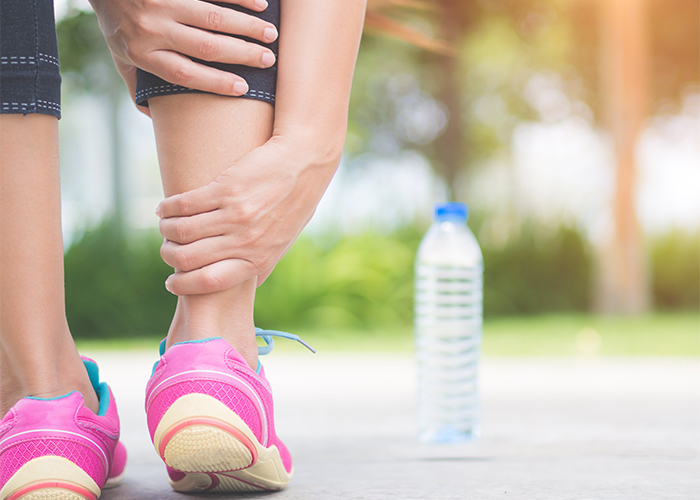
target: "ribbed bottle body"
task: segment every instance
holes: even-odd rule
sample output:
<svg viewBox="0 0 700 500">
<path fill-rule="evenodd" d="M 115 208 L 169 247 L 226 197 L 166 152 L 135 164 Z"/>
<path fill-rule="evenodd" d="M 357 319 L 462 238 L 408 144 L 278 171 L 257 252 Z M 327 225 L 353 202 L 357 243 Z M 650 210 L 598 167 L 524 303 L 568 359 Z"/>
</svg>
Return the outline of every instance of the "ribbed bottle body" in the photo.
<svg viewBox="0 0 700 500">
<path fill-rule="evenodd" d="M 482 334 L 483 264 L 482 255 L 476 240 L 464 221 L 454 220 L 436 220 L 422 241 L 417 257 L 415 271 L 415 308 L 414 322 L 418 383 L 417 408 L 419 441 L 441 443 L 469 440 L 479 433 L 480 410 L 478 388 L 478 376 Z"/>
</svg>

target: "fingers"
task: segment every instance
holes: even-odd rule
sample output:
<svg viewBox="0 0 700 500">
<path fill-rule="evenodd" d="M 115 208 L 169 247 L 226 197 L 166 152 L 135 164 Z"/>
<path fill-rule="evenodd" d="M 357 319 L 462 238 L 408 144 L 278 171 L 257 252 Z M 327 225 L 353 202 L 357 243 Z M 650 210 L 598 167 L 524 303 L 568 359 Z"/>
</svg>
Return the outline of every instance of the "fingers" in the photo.
<svg viewBox="0 0 700 500">
<path fill-rule="evenodd" d="M 239 5 L 246 8 L 260 12 L 266 9 L 269 3 L 265 0 L 218 0 L 222 3 L 232 4 Z"/>
<path fill-rule="evenodd" d="M 156 215 L 161 218 L 180 217 L 188 216 L 210 212 L 220 207 L 220 196 L 217 188 L 219 184 L 211 183 L 209 185 L 169 197 L 161 201 L 156 210 Z"/>
<path fill-rule="evenodd" d="M 276 60 L 272 51 L 258 44 L 247 42 L 238 38 L 225 35 L 216 34 L 203 30 L 182 26 L 173 31 L 170 43 L 170 49 L 206 61 L 214 61 L 229 64 L 237 64 L 259 68 L 266 68 L 272 66 Z"/>
<path fill-rule="evenodd" d="M 167 290 L 176 295 L 197 295 L 218 292 L 228 289 L 256 276 L 255 266 L 249 261 L 238 259 L 227 259 L 207 266 L 203 268 L 187 272 L 176 272 L 168 278 L 165 285 Z"/>
<path fill-rule="evenodd" d="M 161 219 L 159 223 L 159 230 L 162 236 L 167 240 L 182 245 L 191 243 L 201 239 L 219 236 L 223 234 L 227 226 L 225 216 L 220 210 L 213 211 L 186 217 L 174 217 Z"/>
<path fill-rule="evenodd" d="M 244 79 L 237 75 L 200 64 L 194 62 L 181 54 L 168 50 L 158 50 L 150 54 L 143 66 L 144 69 L 173 84 L 208 92 L 224 95 L 240 96 L 248 92 L 248 86 Z"/>
<path fill-rule="evenodd" d="M 162 244 L 160 252 L 162 259 L 170 266 L 180 271 L 190 271 L 202 268 L 215 262 L 223 260 L 230 257 L 230 245 L 227 245 L 228 238 L 222 237 L 215 237 L 213 238 L 207 238 L 184 245 L 171 241 L 167 240 Z"/>
<path fill-rule="evenodd" d="M 269 43 L 273 42 L 278 36 L 276 28 L 273 24 L 254 16 L 237 11 L 221 7 L 205 2 L 188 2 L 177 6 L 177 8 L 173 13 L 175 20 L 185 25 L 199 28 L 209 31 L 243 36 Z"/>
</svg>

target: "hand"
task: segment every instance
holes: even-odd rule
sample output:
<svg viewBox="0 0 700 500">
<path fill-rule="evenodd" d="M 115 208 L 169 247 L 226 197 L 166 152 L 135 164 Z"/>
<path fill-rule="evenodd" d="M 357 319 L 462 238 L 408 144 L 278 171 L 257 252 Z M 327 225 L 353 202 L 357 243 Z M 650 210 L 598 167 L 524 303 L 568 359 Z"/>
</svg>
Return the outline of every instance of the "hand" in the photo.
<svg viewBox="0 0 700 500">
<path fill-rule="evenodd" d="M 90 0 L 118 70 L 133 97 L 136 85 L 136 66 L 152 73 L 174 84 L 223 95 L 242 95 L 248 91 L 248 84 L 239 76 L 194 62 L 188 56 L 203 60 L 265 68 L 274 65 L 275 57 L 271 50 L 260 45 L 222 34 L 212 33 L 218 32 L 244 36 L 268 43 L 273 42 L 278 36 L 276 28 L 271 24 L 256 17 L 199 0 Z M 263 11 L 267 6 L 266 0 L 219 0 L 226 3 L 239 5 L 254 11 Z"/>
<path fill-rule="evenodd" d="M 165 239 L 160 251 L 164 261 L 177 270 L 166 282 L 166 288 L 177 296 L 210 293 L 227 289 L 254 277 L 258 279 L 258 286 L 266 279 L 311 218 L 339 163 L 342 144 L 326 153 L 318 154 L 305 141 L 293 141 L 276 135 L 264 145 L 248 153 L 207 186 L 167 198 L 160 203 L 155 213 L 161 218 L 160 231 Z"/>
</svg>

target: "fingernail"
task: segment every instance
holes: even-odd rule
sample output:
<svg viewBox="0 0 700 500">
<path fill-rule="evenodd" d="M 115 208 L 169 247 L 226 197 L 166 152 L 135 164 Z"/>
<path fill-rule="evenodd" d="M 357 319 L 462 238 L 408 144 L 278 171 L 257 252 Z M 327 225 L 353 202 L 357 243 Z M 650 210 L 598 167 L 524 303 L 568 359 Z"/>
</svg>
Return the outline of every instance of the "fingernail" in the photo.
<svg viewBox="0 0 700 500">
<path fill-rule="evenodd" d="M 243 81 L 236 81 L 234 84 L 233 88 L 234 94 L 238 95 L 242 95 L 246 93 L 248 90 L 248 85 Z"/>
<path fill-rule="evenodd" d="M 277 38 L 278 34 L 277 30 L 273 27 L 267 27 L 264 29 L 263 36 L 264 40 L 271 42 L 275 40 Z"/>
<path fill-rule="evenodd" d="M 261 62 L 263 67 L 269 67 L 273 65 L 275 61 L 275 59 L 274 55 L 270 52 L 264 52 L 262 55 Z"/>
<path fill-rule="evenodd" d="M 158 205 L 155 210 L 155 212 L 156 216 L 161 217 L 162 212 L 161 209 L 160 205 Z"/>
<path fill-rule="evenodd" d="M 171 286 L 171 277 L 169 277 L 165 282 L 165 286 L 166 290 L 172 293 Z"/>
<path fill-rule="evenodd" d="M 268 2 L 264 0 L 255 0 L 255 5 L 260 9 L 266 9 L 268 5 Z"/>
</svg>

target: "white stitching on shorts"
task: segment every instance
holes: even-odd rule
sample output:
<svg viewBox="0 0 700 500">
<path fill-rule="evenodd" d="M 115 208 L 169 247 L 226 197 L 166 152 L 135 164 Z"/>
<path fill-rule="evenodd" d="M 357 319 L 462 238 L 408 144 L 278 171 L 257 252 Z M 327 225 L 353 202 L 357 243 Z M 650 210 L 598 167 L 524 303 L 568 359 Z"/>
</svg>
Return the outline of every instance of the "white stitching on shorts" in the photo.
<svg viewBox="0 0 700 500">
<path fill-rule="evenodd" d="M 138 91 L 135 95 L 135 100 L 138 101 L 146 100 L 156 94 L 166 94 L 181 91 L 188 91 L 193 90 L 188 88 L 173 84 L 168 84 L 159 86 L 151 87 Z M 271 93 L 253 89 L 249 89 L 249 91 L 241 97 L 246 96 L 261 98 L 273 102 L 275 101 L 275 95 Z"/>
<path fill-rule="evenodd" d="M 60 104 L 48 101 L 38 99 L 36 103 L 28 103 L 6 102 L 1 102 L 2 111 L 23 111 L 23 112 L 32 110 L 38 107 L 49 109 L 59 112 L 62 110 Z"/>
<path fill-rule="evenodd" d="M 0 56 L 0 64 L 6 65 L 9 64 L 35 64 L 35 57 L 31 56 Z"/>
<path fill-rule="evenodd" d="M 37 99 L 38 104 L 37 105 L 37 106 L 42 107 L 58 110 L 56 111 L 60 111 L 61 107 L 60 104 L 48 101 L 40 100 L 42 99 Z"/>
<path fill-rule="evenodd" d="M 59 65 L 59 59 L 56 57 L 50 54 L 42 53 L 40 51 L 39 55 L 50 60 L 49 62 L 53 62 L 54 64 Z"/>
<path fill-rule="evenodd" d="M 33 56 L 0 56 L 0 64 L 7 65 L 11 65 L 28 64 L 32 65 L 36 64 L 36 58 Z M 39 53 L 38 61 L 49 63 L 60 67 L 59 62 L 57 58 L 49 54 Z"/>
<path fill-rule="evenodd" d="M 169 84 L 160 86 L 151 87 L 138 91 L 135 95 L 136 101 L 145 94 L 166 92 L 176 90 L 189 90 L 184 87 L 178 85 L 172 84 Z M 155 90 L 157 89 L 171 89 L 169 90 Z M 173 87 L 178 87 L 174 90 Z"/>
<path fill-rule="evenodd" d="M 26 103 L 2 102 L 2 111 L 28 111 L 28 107 L 29 105 L 30 104 Z"/>
</svg>

